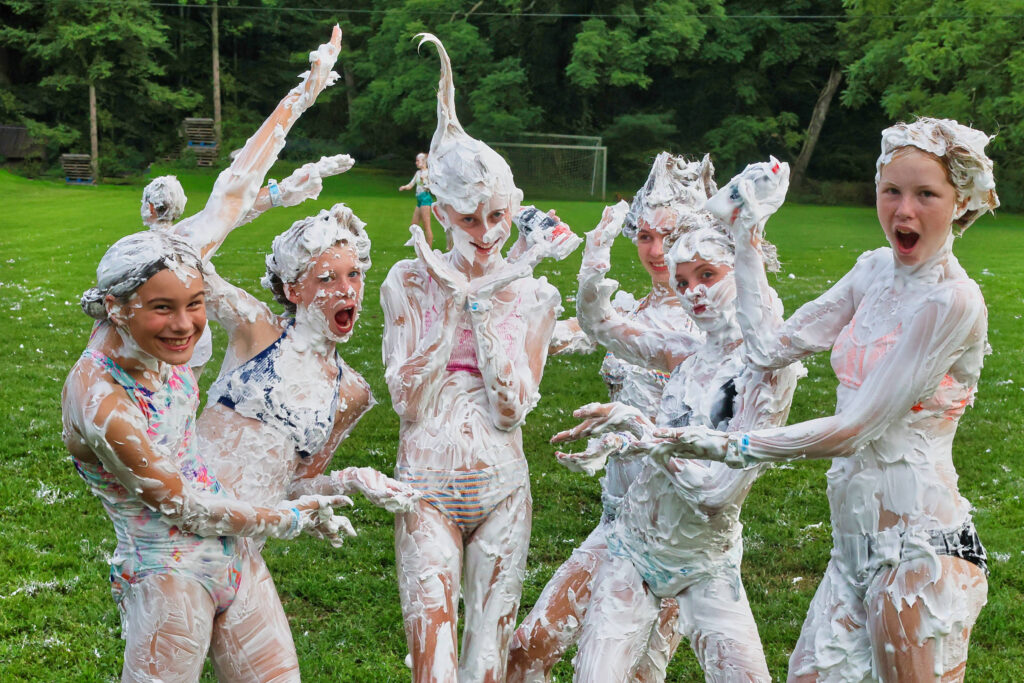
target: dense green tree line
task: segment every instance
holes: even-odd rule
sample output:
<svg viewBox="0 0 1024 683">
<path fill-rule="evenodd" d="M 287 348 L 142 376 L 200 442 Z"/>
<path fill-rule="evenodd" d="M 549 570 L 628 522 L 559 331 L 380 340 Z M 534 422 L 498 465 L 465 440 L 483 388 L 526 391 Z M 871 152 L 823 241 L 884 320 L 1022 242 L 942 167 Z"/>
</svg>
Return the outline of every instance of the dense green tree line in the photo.
<svg viewBox="0 0 1024 683">
<path fill-rule="evenodd" d="M 431 47 L 418 54 L 413 34 L 429 30 L 444 40 L 455 64 L 460 113 L 470 131 L 485 139 L 505 138 L 526 131 L 602 135 L 609 148 L 609 172 L 627 185 L 638 183 L 652 154 L 664 148 L 696 155 L 710 150 L 723 176 L 768 153 L 807 166 L 807 177 L 841 198 L 855 199 L 872 177 L 879 130 L 893 120 L 922 115 L 953 117 L 998 135 L 992 147 L 1005 206 L 1024 207 L 1024 0 L 493 0 L 356 0 L 343 8 L 325 0 L 220 0 L 218 29 L 225 148 L 237 147 L 303 71 L 308 50 L 325 40 L 334 21 L 344 28 L 343 50 L 337 68 L 342 78 L 301 121 L 289 144 L 293 155 L 343 149 L 363 159 L 403 157 L 425 146 L 433 129 L 437 63 Z M 211 36 L 212 0 L 0 0 L 0 123 L 28 125 L 51 151 L 88 151 L 89 87 L 95 88 L 101 155 L 106 173 L 119 172 L 180 149 L 179 127 L 182 117 L 212 115 Z"/>
</svg>

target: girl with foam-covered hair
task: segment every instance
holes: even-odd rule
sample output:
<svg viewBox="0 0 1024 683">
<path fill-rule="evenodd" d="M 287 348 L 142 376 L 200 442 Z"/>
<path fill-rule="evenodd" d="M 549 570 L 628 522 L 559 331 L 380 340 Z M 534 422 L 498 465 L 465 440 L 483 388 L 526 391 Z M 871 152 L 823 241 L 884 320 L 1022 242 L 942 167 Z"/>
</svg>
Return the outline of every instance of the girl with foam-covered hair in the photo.
<svg viewBox="0 0 1024 683">
<path fill-rule="evenodd" d="M 973 399 L 987 346 L 987 314 L 981 292 L 953 255 L 954 225 L 965 229 L 977 216 L 998 206 L 990 161 L 984 152 L 989 136 L 953 121 L 924 118 L 884 130 L 876 180 L 878 217 L 889 246 L 868 252 L 828 292 L 801 307 L 786 323 L 748 345 L 747 367 L 769 370 L 828 348 L 838 380 L 836 414 L 769 430 L 686 431 L 673 436 L 679 450 L 739 467 L 804 458 L 834 458 L 827 477 L 834 548 L 789 663 L 792 681 L 903 680 L 964 680 L 970 631 L 987 597 L 986 556 L 971 518 L 971 506 L 958 489 L 951 451 L 959 419 Z M 753 259 L 737 265 L 741 322 L 745 329 L 764 326 L 759 304 L 768 286 L 761 266 Z M 761 236 L 742 210 L 734 225 L 737 243 L 757 243 Z M 734 184 L 739 202 L 758 214 L 757 181 Z M 726 200 L 719 213 L 733 212 Z"/>
<path fill-rule="evenodd" d="M 123 237 L 105 253 L 97 270 L 97 285 L 82 296 L 83 310 L 99 322 L 84 353 L 69 373 L 62 396 L 64 442 L 81 477 L 101 501 L 114 526 L 118 545 L 110 561 L 110 585 L 120 612 L 125 647 L 123 681 L 197 681 L 209 649 L 219 680 L 252 680 L 254 671 L 269 675 L 288 671 L 286 657 L 265 648 L 289 633 L 286 619 L 269 608 L 279 604 L 269 573 L 240 536 L 293 538 L 305 529 L 337 541 L 345 519 L 334 516 L 330 506 L 344 503 L 344 496 L 310 496 L 264 505 L 228 496 L 201 456 L 195 436 L 195 416 L 199 401 L 197 382 L 186 364 L 206 323 L 204 283 L 207 269 L 192 246 L 180 237 L 157 230 Z"/>
<path fill-rule="evenodd" d="M 741 580 L 742 541 L 739 517 L 743 501 L 763 467 L 735 470 L 724 465 L 663 456 L 653 435 L 658 428 L 691 425 L 722 428 L 731 425 L 765 426 L 785 423 L 800 367 L 793 365 L 777 371 L 751 372 L 742 365 L 746 340 L 737 322 L 734 265 L 744 251 L 734 243 L 725 225 L 709 213 L 689 207 L 680 220 L 689 227 L 678 236 L 666 257 L 671 283 L 682 308 L 693 321 L 700 334 L 641 327 L 609 314 L 608 298 L 617 285 L 608 279 L 586 286 L 594 291 L 584 296 L 584 278 L 576 305 L 598 321 L 599 334 L 614 339 L 616 353 L 652 368 L 672 367 L 654 419 L 622 403 L 585 406 L 574 413 L 585 422 L 552 438 L 554 443 L 603 434 L 581 454 L 557 454 L 560 460 L 582 467 L 600 467 L 606 458 L 632 459 L 633 477 L 605 531 L 606 552 L 592 582 L 589 608 L 583 619 L 578 652 L 574 662 L 577 681 L 663 680 L 671 651 L 658 644 L 672 631 L 688 638 L 708 681 L 770 681 L 757 629 Z M 764 325 L 781 325 L 781 303 L 772 291 L 764 301 Z M 608 211 L 598 231 L 614 235 L 623 212 Z M 780 165 L 774 183 L 784 193 L 789 170 Z M 675 602 L 676 614 L 665 615 L 664 600 Z M 755 248 L 751 257 L 768 260 L 772 257 Z"/>
<path fill-rule="evenodd" d="M 653 162 L 649 177 L 631 202 L 622 231 L 636 245 L 638 258 L 651 279 L 651 290 L 638 300 L 622 290 L 604 308 L 596 302 L 608 293 L 597 289 L 610 267 L 610 249 L 616 233 L 609 231 L 590 232 L 579 277 L 580 287 L 577 298 L 578 326 L 584 338 L 608 347 L 600 372 L 608 387 L 609 399 L 633 407 L 653 420 L 657 416 L 663 388 L 673 367 L 649 364 L 649 346 L 640 352 L 637 345 L 658 343 L 654 339 L 625 333 L 626 328 L 653 330 L 665 335 L 686 334 L 697 340 L 702 336 L 672 290 L 665 253 L 678 237 L 693 227 L 694 210 L 716 191 L 710 157 L 695 163 L 663 151 Z M 603 516 L 598 526 L 552 577 L 530 612 L 517 629 L 509 659 L 508 681 L 548 680 L 551 669 L 576 640 L 590 600 L 592 580 L 607 554 L 605 535 L 615 517 L 623 495 L 639 470 L 641 459 L 612 456 L 607 462 L 602 483 Z M 636 678 L 653 681 L 664 676 L 664 667 L 679 639 L 675 633 L 675 601 L 666 601 L 660 622 L 665 627 L 658 632 Z M 562 463 L 572 469 L 593 474 L 599 467 L 597 455 L 578 462 L 569 458 Z M 604 447 L 599 437 L 590 445 L 596 453 Z M 626 210 L 624 203 L 616 208 L 619 216 Z"/>
<path fill-rule="evenodd" d="M 335 345 L 350 338 L 362 304 L 364 273 L 370 266 L 370 243 L 362 223 L 345 204 L 339 204 L 298 222 L 274 239 L 263 283 L 285 308 L 285 315 L 275 315 L 267 305 L 244 290 L 228 283 L 207 265 L 207 303 L 210 314 L 228 333 L 227 349 L 218 376 L 210 387 L 207 406 L 197 422 L 196 441 L 210 468 L 227 491 L 238 498 L 271 506 L 286 498 L 304 495 L 342 496 L 358 491 L 387 510 L 409 509 L 415 492 L 370 468 L 351 467 L 324 474 L 334 452 L 375 401 L 366 380 L 343 361 Z M 270 597 L 260 608 L 264 618 L 275 625 L 274 638 L 263 643 L 268 652 L 273 651 L 278 668 L 297 678 L 298 662 L 287 621 L 260 554 L 262 542 L 251 543 L 252 561 L 266 577 Z M 223 654 L 224 666 L 243 671 L 250 665 L 246 653 L 229 651 Z M 344 530 L 352 536 L 355 532 L 345 521 Z"/>
<path fill-rule="evenodd" d="M 504 681 L 508 649 L 520 599 L 531 526 L 531 500 L 527 465 L 522 446 L 521 426 L 539 399 L 539 386 L 560 301 L 557 291 L 543 279 L 532 278 L 529 252 L 513 266 L 501 254 L 522 196 L 503 157 L 466 134 L 456 118 L 451 63 L 438 38 L 424 33 L 422 40 L 436 45 L 441 61 L 437 128 L 430 146 L 430 189 L 437 198 L 432 212 L 451 238 L 453 248 L 444 254 L 430 250 L 418 225 L 410 227 L 418 258 L 396 262 L 380 290 L 385 322 L 383 346 L 385 377 L 400 424 L 396 478 L 415 487 L 423 496 L 414 512 L 396 516 L 396 561 L 407 642 L 415 681 Z M 460 657 L 456 641 L 460 594 L 464 595 L 465 621 Z"/>
</svg>

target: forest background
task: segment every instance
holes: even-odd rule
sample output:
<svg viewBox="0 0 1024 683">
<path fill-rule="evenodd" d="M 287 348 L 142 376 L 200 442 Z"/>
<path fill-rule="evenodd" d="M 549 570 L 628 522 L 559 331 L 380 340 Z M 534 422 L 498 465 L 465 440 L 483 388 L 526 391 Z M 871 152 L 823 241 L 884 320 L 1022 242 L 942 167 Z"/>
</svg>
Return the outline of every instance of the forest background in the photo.
<svg viewBox="0 0 1024 683">
<path fill-rule="evenodd" d="M 152 161 L 176 156 L 182 148 L 181 125 L 184 116 L 213 116 L 213 24 L 217 27 L 223 153 L 240 146 L 307 64 L 307 52 L 328 37 L 331 23 L 344 29 L 338 84 L 324 93 L 291 136 L 283 158 L 302 159 L 345 151 L 364 163 L 396 167 L 425 147 L 434 126 L 437 63 L 434 54 L 417 56 L 413 34 L 430 30 L 444 41 L 456 66 L 459 113 L 470 133 L 486 140 L 507 139 L 526 131 L 602 136 L 607 147 L 609 176 L 613 187 L 635 187 L 644 179 L 651 156 L 664 149 L 696 156 L 710 151 L 720 175 L 727 177 L 750 161 L 772 154 L 794 164 L 794 198 L 821 203 L 873 203 L 873 166 L 880 130 L 894 121 L 920 115 L 951 117 L 997 136 L 991 145 L 1004 209 L 1024 209 L 1024 0 L 520 0 L 356 0 L 341 6 L 333 0 L 166 0 L 0 0 L 0 124 L 27 126 L 42 155 L 17 169 L 30 175 L 56 174 L 59 152 L 89 152 L 89 90 L 95 93 L 100 172 L 109 179 L 141 174 Z"/>
</svg>

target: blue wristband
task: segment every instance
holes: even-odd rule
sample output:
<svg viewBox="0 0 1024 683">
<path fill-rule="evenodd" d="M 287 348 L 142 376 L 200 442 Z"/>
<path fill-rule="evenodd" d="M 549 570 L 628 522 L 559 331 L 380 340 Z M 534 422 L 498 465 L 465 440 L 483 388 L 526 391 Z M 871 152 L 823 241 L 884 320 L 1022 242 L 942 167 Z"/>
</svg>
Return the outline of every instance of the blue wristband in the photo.
<svg viewBox="0 0 1024 683">
<path fill-rule="evenodd" d="M 280 190 L 277 181 L 273 179 L 269 179 L 267 185 L 270 200 L 273 207 L 282 207 L 283 202 Z"/>
<path fill-rule="evenodd" d="M 293 538 L 298 535 L 301 521 L 301 514 L 297 507 L 292 507 L 290 509 L 294 516 L 290 529 L 289 536 Z"/>
</svg>

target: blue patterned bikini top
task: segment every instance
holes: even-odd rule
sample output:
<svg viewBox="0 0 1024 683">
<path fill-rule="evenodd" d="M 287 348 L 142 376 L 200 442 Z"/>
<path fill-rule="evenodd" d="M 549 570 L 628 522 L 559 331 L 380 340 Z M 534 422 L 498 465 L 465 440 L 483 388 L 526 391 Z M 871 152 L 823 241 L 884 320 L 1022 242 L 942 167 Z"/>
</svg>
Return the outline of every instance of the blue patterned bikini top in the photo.
<svg viewBox="0 0 1024 683">
<path fill-rule="evenodd" d="M 218 378 L 209 388 L 209 401 L 220 403 L 246 417 L 258 420 L 275 429 L 289 438 L 300 456 L 307 457 L 323 449 L 331 435 L 337 410 L 342 379 L 342 360 L 335 350 L 334 356 L 338 369 L 338 376 L 332 387 L 330 396 L 317 396 L 324 388 L 305 384 L 298 386 L 299 380 L 282 375 L 279 365 L 288 347 L 288 338 L 295 321 L 291 321 L 280 337 L 260 353 Z M 300 392 L 309 392 L 300 398 Z"/>
</svg>

